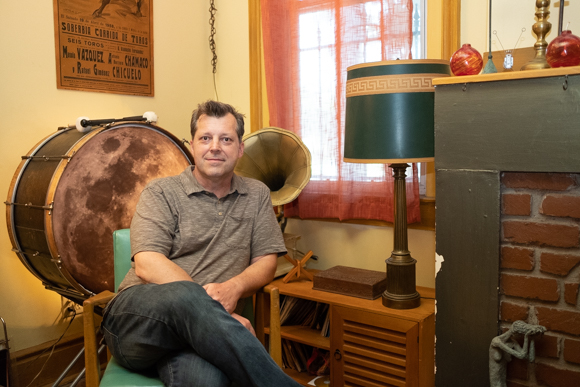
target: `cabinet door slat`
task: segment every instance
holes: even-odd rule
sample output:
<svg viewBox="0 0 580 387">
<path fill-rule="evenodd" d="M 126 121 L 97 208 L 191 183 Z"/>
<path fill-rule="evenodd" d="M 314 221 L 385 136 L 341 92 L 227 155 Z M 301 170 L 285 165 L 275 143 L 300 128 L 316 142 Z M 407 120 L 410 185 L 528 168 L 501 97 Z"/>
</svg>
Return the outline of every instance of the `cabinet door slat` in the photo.
<svg viewBox="0 0 580 387">
<path fill-rule="evenodd" d="M 358 336 L 354 336 L 347 333 L 345 333 L 343 338 L 345 345 L 360 346 L 372 349 L 383 352 L 387 352 L 401 355 L 406 356 L 406 346 L 396 343 L 380 341 L 373 341 L 372 338 L 367 338 Z"/>
<path fill-rule="evenodd" d="M 376 359 L 360 356 L 356 354 L 350 353 L 348 355 L 348 361 L 345 361 L 345 368 L 348 365 L 364 367 L 368 369 L 373 369 L 377 371 L 382 373 L 389 374 L 397 376 L 401 378 L 405 378 L 405 362 L 404 358 L 400 363 L 396 361 L 385 361 L 382 359 Z M 394 359 L 397 360 L 402 360 L 400 359 Z"/>
<path fill-rule="evenodd" d="M 352 386 L 379 387 L 392 386 L 401 387 L 405 387 L 406 383 L 405 379 L 395 378 L 391 377 L 388 375 L 378 375 L 376 374 L 371 376 L 380 376 L 380 379 L 376 380 L 370 379 L 359 374 L 352 374 L 346 370 L 345 371 L 344 378 L 345 386 L 352 385 Z"/>
<path fill-rule="evenodd" d="M 395 331 L 387 329 L 382 329 L 378 327 L 374 327 L 370 328 L 365 324 L 361 324 L 350 321 L 344 323 L 344 332 L 350 332 L 355 333 L 366 336 L 372 337 L 376 339 L 399 343 L 404 345 L 406 342 L 406 337 L 405 333 Z"/>
<path fill-rule="evenodd" d="M 359 356 L 365 358 L 372 359 L 376 359 L 377 361 L 387 365 L 390 364 L 401 367 L 406 367 L 406 356 L 395 355 L 386 353 L 379 353 L 375 351 L 370 350 L 358 347 L 344 346 L 343 348 L 343 352 L 345 356 Z"/>
</svg>

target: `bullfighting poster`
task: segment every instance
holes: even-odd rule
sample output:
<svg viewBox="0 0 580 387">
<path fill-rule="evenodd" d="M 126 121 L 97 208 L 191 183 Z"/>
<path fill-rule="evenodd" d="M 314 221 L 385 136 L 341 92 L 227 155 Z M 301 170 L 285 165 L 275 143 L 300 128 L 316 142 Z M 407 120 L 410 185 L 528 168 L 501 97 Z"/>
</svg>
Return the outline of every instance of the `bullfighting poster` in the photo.
<svg viewBox="0 0 580 387">
<path fill-rule="evenodd" d="M 54 0 L 55 39 L 56 51 L 57 88 L 66 89 L 146 96 L 154 96 L 153 29 L 152 0 Z"/>
</svg>

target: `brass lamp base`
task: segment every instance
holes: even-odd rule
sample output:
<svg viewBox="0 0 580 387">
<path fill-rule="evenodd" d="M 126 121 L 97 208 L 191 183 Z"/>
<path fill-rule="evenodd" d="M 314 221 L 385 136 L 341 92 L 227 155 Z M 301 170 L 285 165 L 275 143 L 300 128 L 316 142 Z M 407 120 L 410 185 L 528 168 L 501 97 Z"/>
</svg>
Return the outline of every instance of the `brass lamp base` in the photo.
<svg viewBox="0 0 580 387">
<path fill-rule="evenodd" d="M 416 260 L 408 256 L 403 261 L 398 257 L 391 257 L 386 260 L 387 268 L 387 287 L 382 296 L 382 304 L 387 307 L 395 309 L 410 309 L 419 307 L 421 302 L 420 295 L 416 290 L 415 283 L 415 274 Z"/>
<path fill-rule="evenodd" d="M 387 285 L 385 290 L 382 295 L 382 302 L 384 306 L 395 309 L 411 309 L 420 306 L 420 296 L 416 289 L 416 260 L 412 258 L 408 250 L 407 231 L 406 183 L 405 182 L 407 163 L 394 163 L 390 165 L 393 171 L 394 183 L 394 249 L 391 255 L 386 261 L 386 269 Z"/>
<path fill-rule="evenodd" d="M 408 298 L 409 295 L 400 296 L 391 294 L 385 291 L 382 296 L 382 302 L 384 306 L 393 309 L 400 309 L 398 310 L 407 309 L 411 309 L 419 307 L 421 303 L 420 294 L 416 291 L 412 298 Z"/>
</svg>

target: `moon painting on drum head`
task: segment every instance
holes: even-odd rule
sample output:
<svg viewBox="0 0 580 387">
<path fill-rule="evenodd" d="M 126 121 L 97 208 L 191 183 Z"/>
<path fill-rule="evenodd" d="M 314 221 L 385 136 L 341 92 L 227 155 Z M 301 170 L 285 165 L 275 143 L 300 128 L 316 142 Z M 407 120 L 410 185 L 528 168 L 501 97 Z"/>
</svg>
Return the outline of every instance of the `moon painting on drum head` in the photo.
<svg viewBox="0 0 580 387">
<path fill-rule="evenodd" d="M 172 139 L 159 128 L 147 125 L 131 124 L 115 125 L 95 135 L 78 149 L 64 170 L 55 194 L 52 218 L 55 242 L 63 265 L 76 281 L 92 293 L 97 293 L 104 290 L 114 291 L 113 246 L 112 232 L 118 229 L 128 228 L 141 192 L 147 183 L 155 178 L 179 174 L 190 164 L 191 156 L 175 143 L 176 139 Z"/>
</svg>

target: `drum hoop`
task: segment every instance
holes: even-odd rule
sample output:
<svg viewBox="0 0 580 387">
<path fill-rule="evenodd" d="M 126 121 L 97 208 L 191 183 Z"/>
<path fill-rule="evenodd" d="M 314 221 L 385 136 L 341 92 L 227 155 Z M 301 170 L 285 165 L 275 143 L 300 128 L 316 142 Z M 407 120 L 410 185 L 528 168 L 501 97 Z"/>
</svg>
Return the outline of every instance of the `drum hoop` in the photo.
<svg viewBox="0 0 580 387">
<path fill-rule="evenodd" d="M 6 219 L 8 227 L 8 234 L 13 247 L 13 250 L 27 269 L 45 285 L 48 285 L 45 281 L 46 279 L 31 266 L 25 256 L 16 236 L 14 217 L 13 205 L 8 203 L 15 203 L 16 190 L 20 183 L 23 174 L 28 164 L 32 160 L 29 158 L 24 158 L 20 163 L 15 172 L 9 188 L 6 206 Z M 65 130 L 59 130 L 59 131 L 52 133 L 39 141 L 26 155 L 25 157 L 32 156 L 38 152 L 40 148 L 54 138 L 62 134 Z"/>
<path fill-rule="evenodd" d="M 52 210 L 49 210 L 44 217 L 44 225 L 48 247 L 50 254 L 54 259 L 52 260 L 60 272 L 74 289 L 85 295 L 93 296 L 94 294 L 79 283 L 62 264 L 61 258 L 56 245 L 52 217 Z M 77 151 L 79 149 L 90 140 L 104 130 L 104 128 L 99 128 L 93 130 L 79 139 L 70 147 L 65 155 L 68 158 L 63 158 L 59 163 L 54 172 L 49 183 L 46 195 L 45 205 L 49 206 L 53 203 L 57 187 L 61 177 L 69 162 Z M 77 130 L 75 129 L 67 129 L 70 130 Z"/>
</svg>

